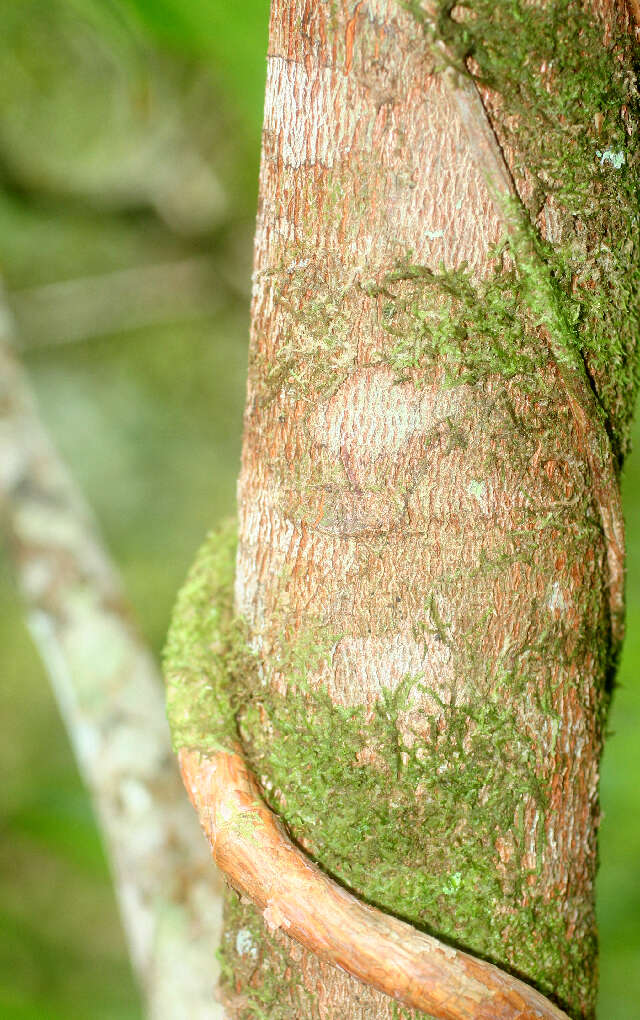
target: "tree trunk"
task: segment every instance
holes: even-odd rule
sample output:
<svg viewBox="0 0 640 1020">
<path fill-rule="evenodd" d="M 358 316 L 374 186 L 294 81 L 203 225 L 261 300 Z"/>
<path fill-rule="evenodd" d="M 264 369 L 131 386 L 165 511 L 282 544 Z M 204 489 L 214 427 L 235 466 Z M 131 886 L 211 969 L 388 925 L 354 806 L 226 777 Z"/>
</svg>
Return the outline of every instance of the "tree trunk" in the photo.
<svg viewBox="0 0 640 1020">
<path fill-rule="evenodd" d="M 382 0 L 272 0 L 247 407 L 240 481 L 235 607 L 245 622 L 256 666 L 243 681 L 237 717 L 244 750 L 267 799 L 299 845 L 326 871 L 363 900 L 523 977 L 577 1019 L 595 1016 L 597 945 L 594 911 L 599 757 L 621 629 L 622 543 L 618 482 L 635 390 L 634 353 L 638 321 L 635 99 L 626 13 L 607 4 L 475 0 L 468 8 Z M 389 999 L 293 943 L 277 922 L 229 892 L 224 947 L 227 1013 L 235 1017 L 384 1019 L 405 1014 Z"/>
</svg>

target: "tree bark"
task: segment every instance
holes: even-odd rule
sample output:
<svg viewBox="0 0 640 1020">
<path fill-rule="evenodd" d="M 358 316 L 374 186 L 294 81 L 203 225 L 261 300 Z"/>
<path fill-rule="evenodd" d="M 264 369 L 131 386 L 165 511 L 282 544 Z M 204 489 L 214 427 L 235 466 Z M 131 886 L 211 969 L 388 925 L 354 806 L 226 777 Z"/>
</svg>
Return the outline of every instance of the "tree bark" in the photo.
<svg viewBox="0 0 640 1020">
<path fill-rule="evenodd" d="M 238 489 L 239 527 L 235 599 L 255 659 L 235 714 L 246 755 L 272 808 L 280 814 L 296 842 L 327 872 L 362 899 L 527 980 L 577 1019 L 595 1015 L 597 940 L 594 913 L 599 757 L 622 623 L 622 536 L 618 484 L 633 394 L 637 299 L 621 281 L 637 278 L 638 260 L 630 235 L 635 156 L 626 13 L 603 3 L 589 11 L 572 3 L 476 5 L 427 9 L 414 2 L 272 0 L 244 448 Z M 227 1011 L 231 1017 L 389 1018 L 401 1015 L 393 1000 L 323 962 L 288 938 L 277 921 L 229 893 L 225 941 Z M 576 72 L 585 62 L 602 94 L 576 95 Z M 516 62 L 518 25 L 532 45 Z"/>
</svg>

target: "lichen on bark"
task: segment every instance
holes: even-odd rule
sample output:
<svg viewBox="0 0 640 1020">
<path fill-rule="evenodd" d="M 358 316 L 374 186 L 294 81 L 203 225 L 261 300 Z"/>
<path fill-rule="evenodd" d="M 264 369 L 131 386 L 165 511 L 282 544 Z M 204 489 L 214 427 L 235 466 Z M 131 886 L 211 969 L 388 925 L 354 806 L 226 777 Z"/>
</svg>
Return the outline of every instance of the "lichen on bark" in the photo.
<svg viewBox="0 0 640 1020">
<path fill-rule="evenodd" d="M 352 5 L 274 1 L 272 15 L 245 438 L 239 490 L 239 543 L 235 568 L 231 538 L 208 543 L 179 602 L 169 655 L 170 709 L 177 745 L 215 748 L 240 739 L 268 801 L 319 865 L 363 898 L 526 978 L 580 1020 L 594 1016 L 597 944 L 593 904 L 596 851 L 598 765 L 614 668 L 607 533 L 587 431 L 614 464 L 613 484 L 625 453 L 637 379 L 638 279 L 636 82 L 625 22 L 606 2 L 595 12 L 569 0 L 533 5 L 516 0 L 435 6 L 379 0 Z M 380 996 L 361 1002 L 356 982 L 320 966 L 286 940 L 253 937 L 287 977 L 276 1004 L 269 996 L 268 968 L 234 956 L 236 934 L 250 923 L 231 903 L 225 949 L 233 1016 L 392 1018 L 394 1006 Z M 475 160 L 445 79 L 452 69 L 478 87 L 519 196 L 506 210 Z M 585 385 L 594 404 L 577 408 L 571 373 Z"/>
</svg>

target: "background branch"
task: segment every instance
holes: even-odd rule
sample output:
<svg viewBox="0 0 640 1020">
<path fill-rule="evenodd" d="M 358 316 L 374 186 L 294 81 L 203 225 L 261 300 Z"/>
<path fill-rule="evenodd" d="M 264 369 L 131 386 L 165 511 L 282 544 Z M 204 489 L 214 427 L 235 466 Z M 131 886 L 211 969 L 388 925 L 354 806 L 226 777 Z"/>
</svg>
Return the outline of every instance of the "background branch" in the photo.
<svg viewBox="0 0 640 1020">
<path fill-rule="evenodd" d="M 206 317 L 221 309 L 226 291 L 213 260 L 207 256 L 196 256 L 171 263 L 138 266 L 97 275 L 72 279 L 14 291 L 8 296 L 21 340 L 29 347 L 73 342 L 138 328 Z"/>
<path fill-rule="evenodd" d="M 141 983 L 151 1020 L 220 1020 L 225 1014 L 213 997 L 218 975 L 214 957 L 221 925 L 220 880 L 210 863 L 206 847 L 179 780 L 170 747 L 162 687 L 156 665 L 136 629 L 116 573 L 103 546 L 94 521 L 40 421 L 28 380 L 13 352 L 14 329 L 5 302 L 0 300 L 0 505 L 9 540 L 9 547 L 26 606 L 28 624 L 44 663 L 103 830 L 133 964 Z"/>
</svg>

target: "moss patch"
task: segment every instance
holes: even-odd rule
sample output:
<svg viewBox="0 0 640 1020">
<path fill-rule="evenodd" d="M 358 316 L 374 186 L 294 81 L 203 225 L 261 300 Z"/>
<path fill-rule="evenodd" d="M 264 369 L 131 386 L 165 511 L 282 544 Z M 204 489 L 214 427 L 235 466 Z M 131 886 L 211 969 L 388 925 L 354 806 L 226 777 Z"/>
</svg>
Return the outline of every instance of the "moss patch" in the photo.
<svg viewBox="0 0 640 1020">
<path fill-rule="evenodd" d="M 570 1005 L 587 997 L 593 976 L 585 971 L 585 958 L 595 960 L 595 934 L 589 909 L 564 897 L 550 903 L 529 892 L 528 877 L 538 869 L 545 849 L 542 823 L 535 830 L 535 861 L 531 865 L 531 818 L 545 816 L 551 772 L 559 768 L 554 749 L 560 720 L 552 708 L 553 694 L 503 665 L 502 675 L 478 666 L 476 641 L 462 642 L 466 676 L 473 667 L 473 688 L 465 684 L 446 701 L 419 677 L 408 676 L 395 691 L 384 689 L 374 706 L 347 708 L 334 704 L 326 692 L 311 689 L 309 678 L 330 654 L 337 635 L 318 641 L 316 630 L 310 626 L 292 646 L 285 641 L 269 663 L 269 676 L 258 679 L 254 658 L 244 645 L 244 625 L 232 616 L 232 589 L 235 549 L 231 526 L 208 538 L 179 598 L 166 653 L 169 715 L 175 745 L 215 749 L 242 735 L 246 756 L 262 784 L 265 798 L 321 867 L 362 898 L 424 929 L 523 974 L 543 991 Z M 447 641 L 447 627 L 430 600 L 421 627 L 435 630 Z M 433 713 L 411 712 L 417 697 L 431 701 Z M 275 690 L 270 676 L 287 677 L 286 690 Z M 526 713 L 514 710 L 513 704 L 528 705 Z M 255 986 L 267 993 L 262 979 Z"/>
<path fill-rule="evenodd" d="M 210 534 L 200 550 L 176 601 L 164 653 L 164 672 L 167 688 L 167 712 L 175 750 L 185 747 L 207 751 L 232 748 L 238 739 L 235 717 L 237 708 L 235 684 L 229 679 L 255 669 L 255 661 L 247 647 L 243 625 L 233 614 L 233 585 L 237 531 L 235 521 L 229 521 Z"/>
<path fill-rule="evenodd" d="M 485 282 L 475 282 L 465 269 L 432 271 L 426 267 L 413 264 L 408 256 L 398 262 L 394 270 L 385 275 L 381 283 L 368 282 L 363 287 L 370 296 L 382 298 L 381 317 L 384 329 L 391 339 L 390 347 L 380 355 L 380 362 L 392 367 L 400 381 L 411 379 L 418 388 L 425 379 L 433 378 L 433 368 L 444 369 L 444 385 L 471 385 L 496 375 L 506 380 L 517 379 L 525 387 L 541 393 L 543 382 L 539 373 L 549 358 L 535 333 L 536 324 L 525 299 L 522 279 L 513 267 L 498 270 Z M 500 261 L 505 248 L 494 252 L 495 261 Z"/>
<path fill-rule="evenodd" d="M 559 722 L 550 705 L 542 705 L 534 685 L 519 676 L 487 677 L 486 687 L 476 675 L 473 695 L 461 693 L 445 703 L 435 691 L 425 689 L 419 677 L 407 677 L 396 691 L 384 690 L 372 708 L 341 708 L 323 691 L 310 691 L 304 669 L 292 667 L 290 656 L 272 667 L 291 678 L 286 693 L 246 691 L 240 715 L 240 728 L 248 758 L 264 784 L 266 799 L 286 822 L 292 834 L 326 871 L 367 901 L 449 941 L 504 965 L 505 961 L 543 991 L 570 1005 L 587 994 L 592 975 L 585 975 L 584 958 L 595 956 L 595 931 L 586 917 L 577 938 L 570 938 L 569 913 L 584 912 L 581 904 L 545 901 L 528 893 L 529 868 L 525 863 L 532 816 L 544 819 L 551 773 L 559 766 L 552 753 Z M 534 714 L 539 723 L 546 716 L 552 736 L 550 744 L 510 706 L 518 700 L 539 699 Z M 419 693 L 437 704 L 435 713 L 411 723 L 412 702 Z M 542 824 L 537 829 L 534 871 L 540 867 L 544 845 Z M 508 866 L 499 868 L 497 845 L 508 846 Z"/>
</svg>

